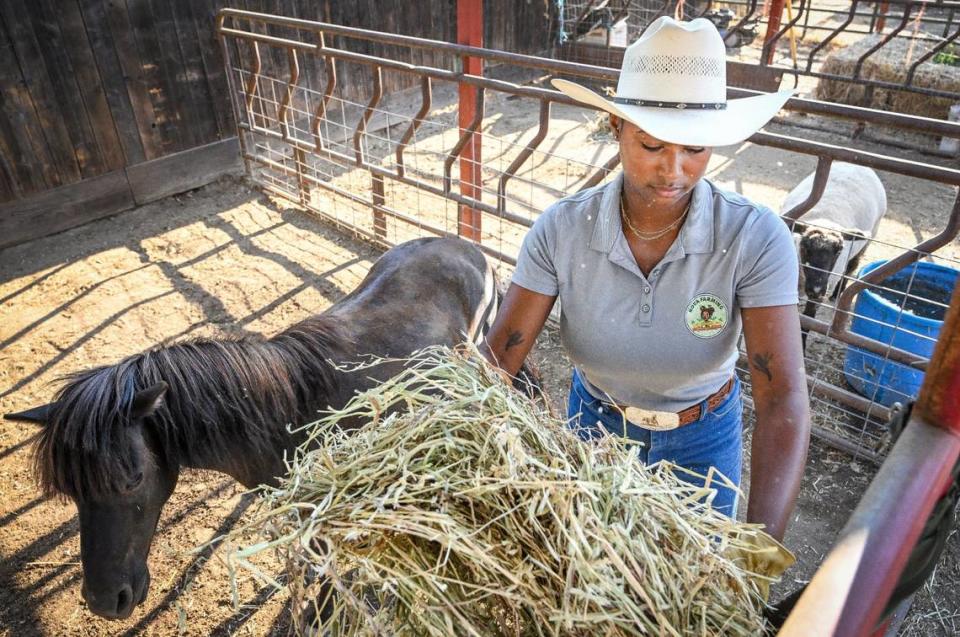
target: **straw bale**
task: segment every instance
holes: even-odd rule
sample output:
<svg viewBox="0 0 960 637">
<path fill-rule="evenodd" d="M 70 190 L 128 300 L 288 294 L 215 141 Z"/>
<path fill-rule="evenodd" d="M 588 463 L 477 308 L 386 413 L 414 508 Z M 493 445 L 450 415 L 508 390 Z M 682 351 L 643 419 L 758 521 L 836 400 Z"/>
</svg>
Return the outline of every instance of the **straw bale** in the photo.
<svg viewBox="0 0 960 637">
<path fill-rule="evenodd" d="M 679 480 L 670 465 L 642 466 L 631 447 L 612 437 L 589 444 L 505 383 L 472 348 L 461 350 L 428 349 L 414 357 L 404 372 L 308 428 L 310 439 L 291 462 L 289 476 L 278 487 L 265 489 L 258 520 L 246 528 L 259 530 L 262 540 L 232 554 L 232 563 L 249 567 L 249 556 L 270 548 L 281 552 L 298 630 L 305 626 L 317 635 L 758 635 L 764 628 L 761 610 L 770 583 L 792 562 L 792 555 L 756 526 L 736 522 L 708 507 L 712 486 L 697 488 Z M 358 430 L 345 431 L 338 425 L 358 419 L 368 422 Z M 316 600 L 328 582 L 339 594 Z"/>
<path fill-rule="evenodd" d="M 862 83 L 820 78 L 815 94 L 818 99 L 946 120 L 951 105 L 958 100 L 942 97 L 932 97 L 907 91 L 876 88 L 872 92 Z M 931 42 L 914 38 L 894 38 L 865 60 L 859 77 L 895 83 L 903 83 L 912 64 L 932 48 Z M 950 91 L 960 94 L 960 68 L 933 62 L 932 57 L 918 67 L 913 80 L 912 86 Z M 885 36 L 881 34 L 871 34 L 854 44 L 835 51 L 828 56 L 821 68 L 822 73 L 852 77 L 857 60 Z"/>
</svg>

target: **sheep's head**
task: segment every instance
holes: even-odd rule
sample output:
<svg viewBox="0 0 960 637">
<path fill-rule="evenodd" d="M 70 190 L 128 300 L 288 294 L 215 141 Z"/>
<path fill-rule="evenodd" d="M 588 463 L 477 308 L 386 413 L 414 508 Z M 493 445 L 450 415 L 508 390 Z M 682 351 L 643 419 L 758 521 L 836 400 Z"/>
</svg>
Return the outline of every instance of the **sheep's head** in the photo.
<svg viewBox="0 0 960 637">
<path fill-rule="evenodd" d="M 799 257 L 802 272 L 801 276 L 804 283 L 804 291 L 808 299 L 812 301 L 819 301 L 826 295 L 829 277 L 843 248 L 844 235 L 840 232 L 821 228 L 806 228 L 800 239 L 799 246 Z"/>
</svg>

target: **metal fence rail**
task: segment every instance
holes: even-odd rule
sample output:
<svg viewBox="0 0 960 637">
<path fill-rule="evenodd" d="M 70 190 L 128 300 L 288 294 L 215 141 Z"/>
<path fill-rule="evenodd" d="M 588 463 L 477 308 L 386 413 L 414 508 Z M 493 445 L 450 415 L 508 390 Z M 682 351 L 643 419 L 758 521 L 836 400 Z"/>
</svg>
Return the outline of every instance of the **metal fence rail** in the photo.
<svg viewBox="0 0 960 637">
<path fill-rule="evenodd" d="M 960 456 L 960 405 L 956 398 L 960 389 L 960 288 L 959 284 L 953 292 L 950 306 L 944 320 L 944 330 L 933 354 L 930 369 L 902 434 L 839 535 L 838 540 L 817 571 L 779 634 L 785 637 L 806 637 L 810 635 L 845 635 L 856 636 L 879 635 L 877 624 L 906 567 L 936 504 L 953 482 L 953 470 Z M 939 557 L 938 551 L 929 557 Z"/>
<path fill-rule="evenodd" d="M 703 16 L 711 17 L 719 6 L 733 11 L 733 19 L 719 24 L 730 47 L 751 43 L 756 50 L 749 55 L 751 63 L 761 66 L 772 66 L 798 78 L 802 76 L 866 87 L 864 105 L 871 105 L 876 89 L 940 98 L 947 104 L 960 101 L 960 89 L 924 85 L 918 81 L 919 74 L 946 72 L 946 65 L 936 63 L 945 54 L 960 55 L 960 2 L 953 0 L 797 0 L 796 6 L 789 0 L 767 3 L 756 0 L 679 0 L 563 0 L 556 55 L 564 59 L 579 60 L 590 47 L 607 49 L 606 55 L 593 51 L 589 59 L 605 61 L 609 65 L 620 65 L 617 49 L 634 40 L 650 22 L 663 15 L 681 15 L 688 19 Z M 899 41 L 909 41 L 906 72 L 899 78 L 873 77 L 863 71 L 886 48 Z M 849 72 L 832 72 L 823 68 L 824 61 L 841 35 L 847 42 L 872 35 L 876 41 L 857 57 Z M 624 36 L 619 39 L 612 36 L 619 23 Z M 789 2 L 786 20 L 779 14 Z"/>
<path fill-rule="evenodd" d="M 619 162 L 613 143 L 600 154 L 586 159 L 554 150 L 563 134 L 550 117 L 556 105 L 580 106 L 562 94 L 543 87 L 543 73 L 572 75 L 605 84 L 615 80 L 616 70 L 276 16 L 225 9 L 220 12 L 218 28 L 227 65 L 232 104 L 240 131 L 241 149 L 250 176 L 267 189 L 291 199 L 347 231 L 384 246 L 422 235 L 467 235 L 508 270 L 513 264 L 524 234 L 540 212 L 558 198 L 603 181 Z M 814 433 L 861 456 L 876 459 L 884 452 L 887 407 L 845 388 L 835 363 L 808 358 L 809 383 L 818 418 Z M 801 317 L 804 328 L 822 336 L 829 349 L 858 346 L 888 361 L 924 368 L 925 358 L 853 332 L 849 324 L 857 291 L 878 288 L 887 274 L 934 253 L 960 232 L 960 197 L 941 213 L 945 225 L 937 235 L 914 246 L 906 246 L 887 265 L 849 284 L 834 306 L 822 307 L 825 318 Z M 832 162 L 845 160 L 921 180 L 959 186 L 960 170 L 762 131 L 750 139 L 753 144 L 818 157 L 818 186 L 822 186 Z M 960 124 L 793 98 L 786 110 L 859 121 L 866 127 L 881 126 L 960 137 Z M 454 170 L 468 144 L 475 144 L 487 110 L 494 115 L 500 100 L 523 99 L 535 116 L 525 129 L 501 135 L 486 129 L 482 134 L 482 161 L 476 161 L 464 172 L 480 174 L 480 184 Z M 359 39 L 450 56 L 449 68 L 428 67 L 360 53 L 350 48 Z M 338 91 L 338 66 L 363 65 L 370 70 L 371 85 L 365 100 L 348 100 Z M 474 119 L 463 128 L 457 125 L 457 87 L 461 82 L 477 87 Z M 418 90 L 385 96 L 382 88 L 384 73 L 405 73 L 418 78 Z M 460 65 L 464 55 L 499 65 L 496 77 L 464 74 Z M 819 197 L 817 186 L 812 198 L 786 215 L 786 221 L 801 216 Z M 314 77 L 301 72 L 309 58 Z M 524 71 L 521 81 L 506 71 Z M 921 294 L 908 287 L 907 298 Z"/>
</svg>

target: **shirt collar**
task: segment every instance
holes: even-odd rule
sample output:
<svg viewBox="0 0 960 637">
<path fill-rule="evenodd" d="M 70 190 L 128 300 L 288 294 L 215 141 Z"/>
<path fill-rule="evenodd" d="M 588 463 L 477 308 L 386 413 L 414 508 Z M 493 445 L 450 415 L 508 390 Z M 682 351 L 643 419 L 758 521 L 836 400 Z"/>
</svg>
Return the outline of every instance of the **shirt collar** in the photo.
<svg viewBox="0 0 960 637">
<path fill-rule="evenodd" d="M 714 248 L 713 186 L 705 179 L 701 179 L 694 188 L 688 217 L 681 228 L 679 236 L 679 246 L 683 254 L 710 253 Z M 620 195 L 623 185 L 623 171 L 621 171 L 604 187 L 590 243 L 591 249 L 610 254 L 618 237 L 622 237 L 622 228 L 620 220 Z"/>
</svg>

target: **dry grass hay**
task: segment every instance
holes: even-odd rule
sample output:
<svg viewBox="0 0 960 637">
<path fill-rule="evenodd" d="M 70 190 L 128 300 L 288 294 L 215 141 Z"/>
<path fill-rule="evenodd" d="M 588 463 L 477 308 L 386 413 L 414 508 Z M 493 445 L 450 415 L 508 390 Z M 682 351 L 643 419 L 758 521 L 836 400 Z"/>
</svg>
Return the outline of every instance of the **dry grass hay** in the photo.
<svg viewBox="0 0 960 637">
<path fill-rule="evenodd" d="M 316 575 L 328 577 L 338 592 L 331 615 L 316 634 L 345 635 L 758 635 L 765 629 L 760 611 L 769 585 L 793 560 L 789 553 L 756 526 L 735 522 L 696 501 L 711 491 L 680 482 L 668 466 L 643 467 L 628 446 L 611 437 L 597 444 L 586 443 L 504 382 L 472 351 L 433 350 L 422 351 L 408 370 L 311 427 L 314 449 L 297 453 L 284 484 L 265 490 L 258 521 L 251 525 L 267 538 L 232 555 L 242 565 L 256 552 L 276 548 L 284 560 L 295 614 L 314 605 L 319 587 Z M 342 419 L 358 416 L 369 423 L 350 435 L 337 428 Z"/>
<path fill-rule="evenodd" d="M 815 95 L 821 100 L 867 107 L 946 120 L 951 105 L 957 100 L 944 97 L 932 97 L 906 91 L 876 88 L 871 91 L 862 83 L 820 78 Z M 903 83 L 912 64 L 934 47 L 930 42 L 912 38 L 894 38 L 866 59 L 861 67 L 860 78 L 896 83 Z M 835 51 L 828 56 L 821 69 L 821 73 L 852 77 L 859 58 L 885 37 L 881 34 L 871 34 L 854 44 Z M 960 94 L 960 67 L 936 63 L 931 58 L 917 68 L 912 85 L 917 87 L 951 91 Z"/>
</svg>

